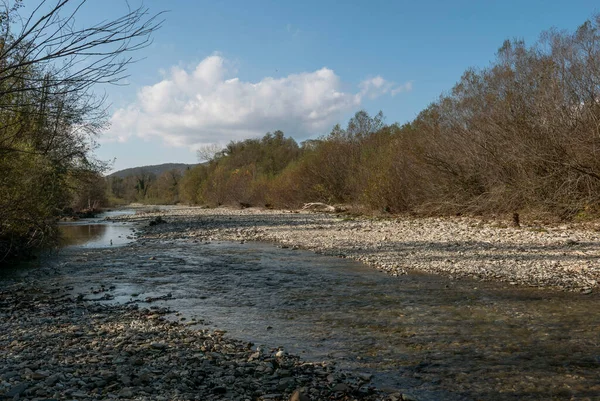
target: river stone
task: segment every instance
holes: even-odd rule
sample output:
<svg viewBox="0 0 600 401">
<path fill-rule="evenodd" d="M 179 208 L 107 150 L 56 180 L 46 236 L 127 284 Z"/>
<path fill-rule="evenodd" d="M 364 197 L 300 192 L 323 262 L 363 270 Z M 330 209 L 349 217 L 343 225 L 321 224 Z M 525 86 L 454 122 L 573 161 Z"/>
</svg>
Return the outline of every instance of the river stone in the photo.
<svg viewBox="0 0 600 401">
<path fill-rule="evenodd" d="M 295 382 L 294 378 L 288 377 L 287 377 L 280 380 L 279 381 L 276 387 L 278 391 L 282 391 L 292 386 Z"/>
<path fill-rule="evenodd" d="M 124 398 L 128 398 L 133 396 L 133 392 L 130 388 L 126 387 L 124 388 L 123 388 L 119 391 L 118 396 Z"/>
<path fill-rule="evenodd" d="M 144 360 L 141 358 L 135 358 L 130 362 L 135 366 L 140 366 L 144 365 Z"/>
<path fill-rule="evenodd" d="M 59 374 L 54 374 L 52 375 L 47 377 L 44 382 L 46 386 L 51 387 L 55 385 L 60 379 L 61 375 Z"/>
<path fill-rule="evenodd" d="M 358 373 L 357 376 L 357 378 L 364 382 L 368 382 L 371 381 L 373 375 L 372 374 L 362 373 Z"/>
<path fill-rule="evenodd" d="M 125 385 L 129 385 L 131 382 L 131 380 L 129 376 L 125 374 L 119 377 L 119 381 Z"/>
<path fill-rule="evenodd" d="M 5 394 L 6 397 L 10 398 L 17 397 L 21 395 L 30 387 L 30 383 L 26 382 L 24 382 L 16 385 L 10 388 Z"/>
<path fill-rule="evenodd" d="M 35 372 L 30 376 L 35 380 L 40 380 L 45 379 L 49 376 L 47 373 L 43 372 Z"/>
<path fill-rule="evenodd" d="M 19 376 L 19 373 L 15 371 L 11 371 L 5 373 L 0 376 L 3 380 L 7 380 L 7 381 L 12 378 L 15 377 Z"/>
<path fill-rule="evenodd" d="M 332 390 L 335 392 L 346 392 L 350 390 L 349 386 L 343 383 L 337 383 L 337 384 L 333 386 Z"/>
<path fill-rule="evenodd" d="M 310 401 L 310 398 L 299 389 L 297 389 L 291 396 L 289 399 L 289 401 Z"/>
<path fill-rule="evenodd" d="M 222 386 L 216 386 L 218 387 L 214 387 L 212 391 L 215 394 L 223 394 L 227 393 L 227 391 L 226 387 Z"/>
<path fill-rule="evenodd" d="M 98 373 L 103 379 L 108 381 L 113 380 L 117 377 L 116 376 L 115 373 L 109 370 L 100 370 Z"/>
</svg>

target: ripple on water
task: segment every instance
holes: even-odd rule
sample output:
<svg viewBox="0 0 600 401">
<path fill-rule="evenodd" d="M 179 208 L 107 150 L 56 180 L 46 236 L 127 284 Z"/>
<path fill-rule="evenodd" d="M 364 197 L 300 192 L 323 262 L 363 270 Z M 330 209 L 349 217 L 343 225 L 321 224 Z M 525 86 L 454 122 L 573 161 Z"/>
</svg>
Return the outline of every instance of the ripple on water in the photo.
<svg viewBox="0 0 600 401">
<path fill-rule="evenodd" d="M 375 383 L 395 387 L 414 394 L 421 400 L 529 399 L 536 400 L 595 397 L 599 396 L 600 347 L 597 330 L 600 325 L 600 297 L 551 292 L 467 280 L 452 281 L 437 276 L 414 274 L 393 278 L 352 261 L 254 243 L 226 243 L 196 244 L 180 242 L 121 248 L 119 252 L 98 249 L 87 254 L 85 263 L 68 262 L 63 281 L 88 294 L 90 285 L 115 285 L 113 303 L 172 294 L 172 299 L 152 302 L 179 310 L 187 321 L 202 319 L 238 338 L 272 346 L 280 345 L 309 359 L 335 358 L 341 367 L 375 373 Z M 68 260 L 77 258 L 74 254 L 63 256 Z"/>
</svg>

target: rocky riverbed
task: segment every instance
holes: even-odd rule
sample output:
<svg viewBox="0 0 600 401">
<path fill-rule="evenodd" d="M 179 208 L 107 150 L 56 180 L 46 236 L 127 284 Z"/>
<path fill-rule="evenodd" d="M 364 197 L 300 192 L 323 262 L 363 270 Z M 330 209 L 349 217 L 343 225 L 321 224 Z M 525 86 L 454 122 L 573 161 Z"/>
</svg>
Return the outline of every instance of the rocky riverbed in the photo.
<svg viewBox="0 0 600 401">
<path fill-rule="evenodd" d="M 138 240 L 123 248 L 90 251 L 72 250 L 58 258 L 63 261 L 25 272 L 19 279 L 0 281 L 0 399 L 32 399 L 273 400 L 407 400 L 416 398 L 399 392 L 382 392 L 372 387 L 370 374 L 340 372 L 334 362 L 307 362 L 279 348 L 268 348 L 230 338 L 225 332 L 199 328 L 198 322 L 173 321 L 169 293 L 118 304 L 111 301 L 118 290 L 109 284 L 126 278 L 128 263 L 149 274 L 157 263 L 166 271 L 184 273 L 177 249 L 193 252 L 196 246 L 218 241 L 268 241 L 286 249 L 306 249 L 318 253 L 357 260 L 398 277 L 411 270 L 433 273 L 447 277 L 505 281 L 520 286 L 546 287 L 588 294 L 596 292 L 599 273 L 600 237 L 594 227 L 525 225 L 520 228 L 468 218 L 375 218 L 291 211 L 173 208 L 113 218 L 116 225 L 126 220 L 139 223 Z M 595 398 L 600 389 L 593 379 L 598 363 L 594 338 L 583 321 L 572 322 L 579 336 L 574 341 L 553 328 L 557 321 L 538 328 L 527 326 L 525 331 L 535 334 L 513 344 L 506 337 L 495 347 L 478 341 L 506 327 L 521 327 L 523 320 L 491 293 L 478 296 L 466 291 L 467 298 L 455 297 L 428 314 L 415 314 L 415 306 L 408 304 L 396 325 L 416 330 L 424 319 L 440 320 L 446 307 L 466 315 L 460 318 L 480 326 L 472 343 L 458 344 L 423 328 L 422 334 L 406 341 L 405 353 L 416 356 L 419 349 L 427 360 L 419 365 L 402 367 L 413 376 L 438 382 L 452 370 L 451 383 L 439 386 L 461 392 L 469 388 L 482 395 L 487 385 L 495 395 L 525 394 L 531 399 Z M 566 361 L 560 350 L 548 356 L 552 346 L 547 340 L 559 336 L 571 358 L 563 368 L 544 368 L 546 361 Z M 94 272 L 84 293 L 75 291 L 68 278 L 78 275 L 85 278 L 85 271 Z M 435 358 L 451 358 L 456 352 L 467 357 L 460 366 L 468 366 L 463 373 Z M 488 304 L 495 313 L 483 323 L 470 313 Z M 469 374 L 485 375 L 486 368 L 492 380 L 468 380 Z M 460 324 L 438 327 L 457 336 Z M 545 352 L 532 352 L 543 344 Z M 520 375 L 524 366 L 530 377 Z M 428 350 L 429 343 L 441 348 Z M 529 366 L 532 357 L 540 362 Z M 597 294 L 577 296 L 595 298 Z M 522 294 L 523 301 L 533 296 Z"/>
<path fill-rule="evenodd" d="M 307 249 L 319 253 L 353 259 L 382 270 L 392 275 L 399 275 L 411 271 L 441 274 L 450 278 L 468 277 L 483 280 L 503 281 L 511 284 L 589 293 L 597 291 L 600 278 L 600 224 L 578 225 L 574 224 L 544 225 L 534 222 L 516 228 L 503 221 L 485 221 L 467 217 L 445 218 L 387 218 L 355 217 L 343 214 L 253 209 L 236 210 L 227 208 L 209 209 L 180 207 L 160 210 L 122 218 L 135 221 L 160 217 L 169 224 L 158 224 L 147 228 L 145 234 L 148 238 L 169 239 L 185 239 L 199 241 L 221 240 L 274 242 L 283 247 Z"/>
<path fill-rule="evenodd" d="M 164 319 L 167 309 L 158 307 L 140 308 L 136 305 L 107 305 L 83 300 L 84 296 L 72 297 L 69 289 L 58 286 L 48 291 L 47 281 L 52 279 L 50 274 L 41 288 L 30 281 L 10 285 L 0 290 L 0 399 L 15 400 L 76 400 L 98 399 L 167 400 L 395 400 L 409 399 L 399 394 L 381 394 L 369 385 L 370 375 L 350 375 L 338 372 L 332 363 L 306 363 L 281 349 L 261 349 L 252 344 L 228 338 L 223 332 L 192 329 L 182 324 Z"/>
</svg>

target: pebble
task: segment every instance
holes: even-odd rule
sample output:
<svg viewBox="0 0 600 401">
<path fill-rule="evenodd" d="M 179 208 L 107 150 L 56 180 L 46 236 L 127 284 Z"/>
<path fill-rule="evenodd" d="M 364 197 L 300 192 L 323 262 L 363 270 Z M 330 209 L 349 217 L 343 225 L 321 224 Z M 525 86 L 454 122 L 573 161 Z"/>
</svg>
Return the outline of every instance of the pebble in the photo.
<svg viewBox="0 0 600 401">
<path fill-rule="evenodd" d="M 30 387 L 30 383 L 24 382 L 16 384 L 9 389 L 4 395 L 9 398 L 18 397 L 22 394 Z"/>
<path fill-rule="evenodd" d="M 129 305 L 98 305 L 84 295 L 59 298 L 27 283 L 0 290 L 0 350 L 3 360 L 0 370 L 0 398 L 23 399 L 118 399 L 179 400 L 195 399 L 268 400 L 418 400 L 414 395 L 383 392 L 363 385 L 372 379 L 368 374 L 340 375 L 327 363 L 306 363 L 282 350 L 252 350 L 249 344 L 228 338 L 225 334 L 193 329 L 183 324 L 163 320 L 160 316 L 171 311 L 142 309 Z M 598 291 L 600 277 L 600 230 L 595 226 L 546 226 L 522 223 L 522 229 L 467 217 L 438 218 L 376 218 L 305 212 L 286 212 L 248 208 L 243 210 L 186 208 L 181 207 L 160 212 L 169 217 L 169 223 L 143 228 L 139 242 L 190 240 L 205 244 L 215 241 L 264 241 L 277 243 L 284 248 L 309 250 L 321 254 L 354 259 L 394 276 L 413 270 L 444 275 L 456 279 L 468 277 L 484 280 L 504 281 L 513 285 L 551 288 L 588 294 Z M 117 218 L 143 221 L 155 217 L 151 212 L 146 216 Z"/>
<path fill-rule="evenodd" d="M 225 331 L 194 330 L 183 324 L 148 317 L 172 313 L 166 308 L 144 309 L 134 305 L 109 305 L 62 296 L 44 289 L 49 287 L 47 280 L 43 287 L 34 287 L 34 283 L 23 282 L 0 290 L 0 350 L 2 357 L 0 368 L 0 399 L 41 400 L 45 399 L 68 400 L 116 399 L 173 400 L 293 400 L 297 401 L 320 400 L 390 400 L 386 393 L 373 389 L 365 394 L 358 385 L 367 376 L 337 375 L 329 363 L 307 363 L 281 349 L 268 349 L 253 350 L 250 344 L 227 337 Z M 332 386 L 326 377 L 331 374 L 345 379 Z"/>
<path fill-rule="evenodd" d="M 600 222 L 564 225 L 560 226 L 523 221 L 520 228 L 511 226 L 509 221 L 480 219 L 469 217 L 429 217 L 425 218 L 401 217 L 374 218 L 370 216 L 353 216 L 331 213 L 317 213 L 306 211 L 283 211 L 253 208 L 242 209 L 222 208 L 177 207 L 160 212 L 169 217 L 169 224 L 147 227 L 141 234 L 147 239 L 171 240 L 232 241 L 260 241 L 276 243 L 283 248 L 305 249 L 321 254 L 352 259 L 369 265 L 395 277 L 413 270 L 447 276 L 455 279 L 465 277 L 489 281 L 501 281 L 520 286 L 547 288 L 567 291 L 589 293 L 598 291 L 600 279 L 600 263 L 590 262 L 600 259 Z M 135 220 L 141 217 L 119 216 L 123 220 Z M 150 212 L 143 222 L 155 216 Z"/>
<path fill-rule="evenodd" d="M 300 390 L 296 390 L 291 396 L 289 400 L 290 401 L 310 401 L 310 398 Z"/>
</svg>

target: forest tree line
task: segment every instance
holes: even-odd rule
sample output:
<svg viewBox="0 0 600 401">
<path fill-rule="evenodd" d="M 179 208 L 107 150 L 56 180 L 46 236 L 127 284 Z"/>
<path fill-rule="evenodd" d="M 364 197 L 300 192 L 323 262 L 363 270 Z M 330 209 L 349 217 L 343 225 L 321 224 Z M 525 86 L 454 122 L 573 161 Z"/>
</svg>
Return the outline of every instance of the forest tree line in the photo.
<svg viewBox="0 0 600 401">
<path fill-rule="evenodd" d="M 181 176 L 171 172 L 155 177 L 132 177 L 130 182 L 112 180 L 108 183 L 112 196 L 132 201 L 180 202 L 191 204 L 249 206 L 295 207 L 307 202 L 354 205 L 365 209 L 401 213 L 534 213 L 566 219 L 597 216 L 600 209 L 600 14 L 571 32 L 549 30 L 532 47 L 519 40 L 506 40 L 498 52 L 496 58 L 487 68 L 467 70 L 456 85 L 425 109 L 411 123 L 386 125 L 382 114 L 371 116 L 361 110 L 343 127 L 336 125 L 328 135 L 298 144 L 279 130 L 262 138 L 232 142 L 208 161 L 188 170 Z"/>
</svg>

